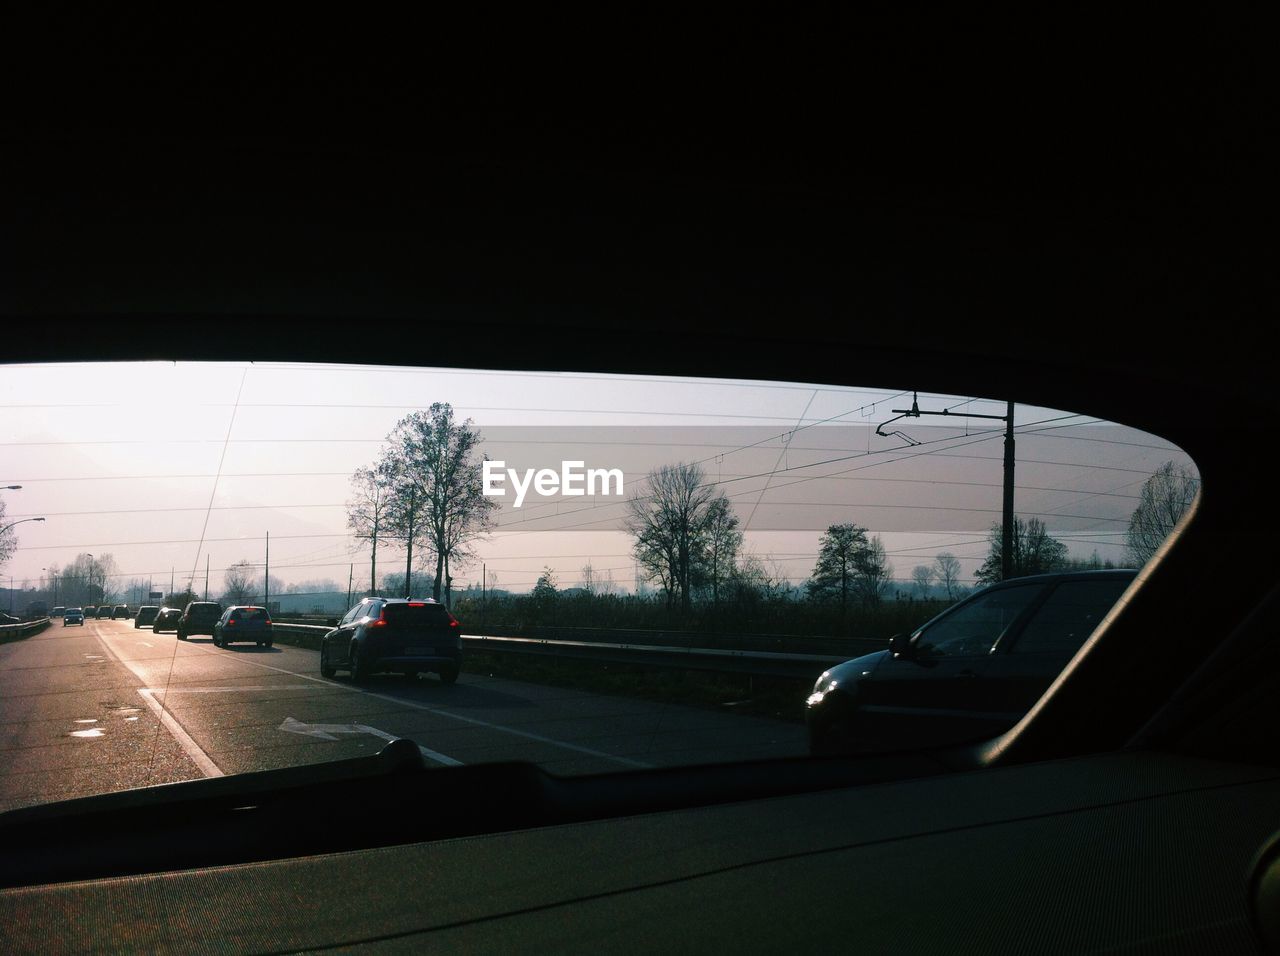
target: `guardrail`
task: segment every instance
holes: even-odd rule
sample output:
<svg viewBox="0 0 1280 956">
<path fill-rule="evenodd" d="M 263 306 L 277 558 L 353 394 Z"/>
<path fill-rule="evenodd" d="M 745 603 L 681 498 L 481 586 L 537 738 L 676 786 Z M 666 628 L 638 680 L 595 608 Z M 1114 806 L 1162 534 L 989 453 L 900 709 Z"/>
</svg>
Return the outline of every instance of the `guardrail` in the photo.
<svg viewBox="0 0 1280 956">
<path fill-rule="evenodd" d="M 48 617 L 18 624 L 0 626 L 0 644 L 23 639 L 37 633 L 50 625 L 51 621 Z"/>
<path fill-rule="evenodd" d="M 494 653 L 513 653 L 582 660 L 636 664 L 677 669 L 709 671 L 768 677 L 815 679 L 825 669 L 855 656 L 884 649 L 886 643 L 868 640 L 859 641 L 860 647 L 852 647 L 849 655 L 830 655 L 722 648 L 671 646 L 576 640 L 563 640 L 487 635 L 463 635 L 463 648 Z M 275 623 L 273 634 L 293 639 L 280 641 L 318 651 L 321 639 L 331 628 L 324 626 Z"/>
</svg>

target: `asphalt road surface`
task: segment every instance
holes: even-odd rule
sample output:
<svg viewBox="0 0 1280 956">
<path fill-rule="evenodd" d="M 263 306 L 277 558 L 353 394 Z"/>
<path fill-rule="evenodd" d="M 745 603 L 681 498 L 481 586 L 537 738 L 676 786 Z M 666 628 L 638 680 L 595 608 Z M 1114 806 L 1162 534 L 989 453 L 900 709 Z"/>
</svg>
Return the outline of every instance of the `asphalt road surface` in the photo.
<svg viewBox="0 0 1280 956">
<path fill-rule="evenodd" d="M 55 624 L 32 638 L 0 646 L 0 810 L 80 796 L 191 779 L 314 763 L 373 753 L 398 736 L 414 740 L 428 762 L 444 766 L 504 760 L 527 760 L 558 774 L 581 774 L 649 767 L 799 755 L 805 751 L 804 729 L 792 723 L 497 679 L 464 671 L 457 684 L 447 688 L 434 677 L 375 676 L 356 686 L 344 677 L 321 679 L 318 652 L 286 646 L 216 648 L 206 636 L 179 642 L 172 633 L 155 634 L 126 620 L 94 620 L 81 627 Z"/>
</svg>

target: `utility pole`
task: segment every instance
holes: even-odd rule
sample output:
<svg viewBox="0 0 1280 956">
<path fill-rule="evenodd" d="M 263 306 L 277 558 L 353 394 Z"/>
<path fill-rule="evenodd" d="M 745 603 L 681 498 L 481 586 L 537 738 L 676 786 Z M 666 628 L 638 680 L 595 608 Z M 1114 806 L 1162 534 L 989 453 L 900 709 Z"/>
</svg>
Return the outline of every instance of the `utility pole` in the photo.
<svg viewBox="0 0 1280 956">
<path fill-rule="evenodd" d="M 208 599 L 209 569 L 209 555 L 206 553 L 206 576 L 204 592 L 204 599 L 207 603 Z"/>
<path fill-rule="evenodd" d="M 901 433 L 881 431 L 885 426 L 899 419 L 929 415 L 985 419 L 1005 422 L 1004 459 L 1001 558 L 1001 580 L 1008 580 L 1013 574 L 1014 486 L 1015 454 L 1014 427 L 1014 401 L 1007 401 L 1006 414 L 1002 416 L 971 413 L 953 413 L 945 408 L 939 411 L 920 410 L 918 406 L 918 393 L 913 393 L 912 409 L 892 409 L 897 417 L 886 421 L 877 426 L 876 434 L 885 437 L 896 434 L 913 445 L 920 443 Z"/>
<path fill-rule="evenodd" d="M 270 609 L 269 594 L 269 531 L 266 531 L 266 538 L 265 563 L 264 588 L 264 606 L 269 613 Z"/>
<path fill-rule="evenodd" d="M 481 619 L 483 623 L 486 607 L 487 583 L 487 569 L 486 564 L 482 562 L 482 598 Z"/>
<path fill-rule="evenodd" d="M 1007 580 L 1013 575 L 1014 487 L 1015 454 L 1014 425 L 1014 403 L 1010 400 L 1007 404 L 1006 425 L 1004 444 L 1004 477 L 1003 500 L 1002 545 L 1002 580 Z"/>
<path fill-rule="evenodd" d="M 349 575 L 348 592 L 347 607 L 351 608 L 353 576 L 353 571 L 354 565 L 352 562 L 349 566 Z"/>
<path fill-rule="evenodd" d="M 170 592 L 171 596 L 174 592 L 175 584 L 174 569 L 171 565 L 171 585 Z"/>
</svg>

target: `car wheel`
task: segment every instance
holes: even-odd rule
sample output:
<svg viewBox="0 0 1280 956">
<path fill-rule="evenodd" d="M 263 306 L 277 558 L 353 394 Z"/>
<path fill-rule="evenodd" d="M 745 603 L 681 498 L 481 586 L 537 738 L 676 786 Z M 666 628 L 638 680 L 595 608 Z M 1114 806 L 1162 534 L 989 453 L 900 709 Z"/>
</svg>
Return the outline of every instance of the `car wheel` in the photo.
<svg viewBox="0 0 1280 956">
<path fill-rule="evenodd" d="M 269 649 L 273 647 L 273 640 L 269 639 L 264 642 L 264 646 Z"/>
<path fill-rule="evenodd" d="M 452 685 L 457 682 L 459 675 L 459 667 L 455 664 L 441 669 L 439 675 L 441 682 L 446 685 Z"/>
<path fill-rule="evenodd" d="M 333 678 L 336 673 L 336 668 L 332 666 L 329 661 L 328 648 L 327 644 L 321 646 L 320 671 L 322 677 L 327 678 Z"/>
<path fill-rule="evenodd" d="M 360 651 L 359 643 L 353 642 L 349 652 L 349 668 L 352 681 L 364 681 L 368 676 L 368 665 Z"/>
</svg>

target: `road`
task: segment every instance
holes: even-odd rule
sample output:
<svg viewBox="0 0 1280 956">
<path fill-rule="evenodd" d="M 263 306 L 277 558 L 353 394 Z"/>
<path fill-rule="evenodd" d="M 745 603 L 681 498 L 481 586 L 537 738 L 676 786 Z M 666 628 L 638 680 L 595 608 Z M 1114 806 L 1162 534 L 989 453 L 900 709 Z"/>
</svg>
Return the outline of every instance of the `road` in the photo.
<svg viewBox="0 0 1280 956">
<path fill-rule="evenodd" d="M 334 760 L 376 752 L 389 740 L 402 737 L 416 741 L 428 763 L 443 766 L 507 760 L 529 760 L 555 773 L 569 775 L 662 766 L 798 755 L 805 750 L 803 727 L 785 722 L 524 683 L 464 672 L 456 685 L 447 688 L 430 674 L 414 681 L 395 675 L 376 676 L 359 685 L 319 677 L 318 652 L 286 646 L 217 648 L 204 636 L 178 642 L 173 634 L 134 628 L 131 621 L 94 620 L 82 627 L 55 625 L 28 639 L 0 646 L 0 810 L 121 789 Z"/>
</svg>

